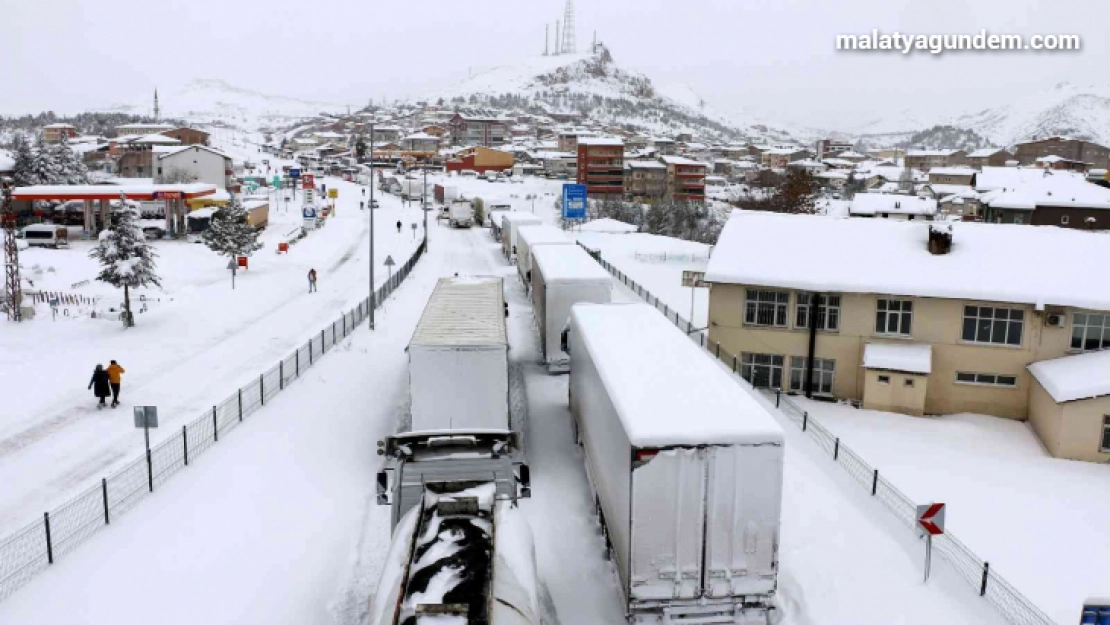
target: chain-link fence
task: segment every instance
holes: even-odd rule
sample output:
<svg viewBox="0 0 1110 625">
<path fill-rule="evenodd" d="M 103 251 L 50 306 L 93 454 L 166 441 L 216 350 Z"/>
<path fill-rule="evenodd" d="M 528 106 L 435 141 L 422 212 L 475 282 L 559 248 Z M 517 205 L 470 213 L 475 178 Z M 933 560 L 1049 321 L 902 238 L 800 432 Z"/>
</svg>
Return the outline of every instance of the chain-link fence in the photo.
<svg viewBox="0 0 1110 625">
<path fill-rule="evenodd" d="M 878 469 L 870 465 L 779 389 L 768 389 L 776 408 L 809 437 L 864 489 L 879 501 L 907 528 L 917 531 L 917 505 L 883 476 Z M 977 556 L 949 531 L 933 539 L 933 545 L 967 584 L 1012 623 L 1020 625 L 1055 625 L 1051 619 L 991 568 L 990 564 Z M 642 286 L 601 257 L 598 251 L 582 246 L 607 270 L 625 286 L 661 312 L 681 330 L 740 376 L 741 372 L 737 355 L 728 353 L 716 342 L 709 341 L 704 333 L 690 334 L 695 331 L 693 325 Z"/>
<path fill-rule="evenodd" d="M 77 496 L 0 541 L 0 600 L 6 598 L 36 574 L 46 568 L 138 503 L 270 401 L 366 319 L 372 306 L 376 308 L 402 284 L 426 249 L 426 241 L 420 243 L 413 255 L 375 292 L 372 302 L 369 297 L 328 325 L 301 347 L 247 384 L 138 458 Z"/>
</svg>

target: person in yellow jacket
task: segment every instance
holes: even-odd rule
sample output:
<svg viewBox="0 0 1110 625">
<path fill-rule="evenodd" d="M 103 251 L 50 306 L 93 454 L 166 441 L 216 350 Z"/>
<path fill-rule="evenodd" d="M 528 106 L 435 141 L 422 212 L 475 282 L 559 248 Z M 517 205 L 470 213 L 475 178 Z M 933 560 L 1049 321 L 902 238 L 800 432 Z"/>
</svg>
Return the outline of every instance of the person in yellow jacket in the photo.
<svg viewBox="0 0 1110 625">
<path fill-rule="evenodd" d="M 106 368 L 113 397 L 113 401 L 111 405 L 113 408 L 119 406 L 119 397 L 121 385 L 121 376 L 126 370 L 114 360 L 110 360 L 110 365 Z"/>
</svg>

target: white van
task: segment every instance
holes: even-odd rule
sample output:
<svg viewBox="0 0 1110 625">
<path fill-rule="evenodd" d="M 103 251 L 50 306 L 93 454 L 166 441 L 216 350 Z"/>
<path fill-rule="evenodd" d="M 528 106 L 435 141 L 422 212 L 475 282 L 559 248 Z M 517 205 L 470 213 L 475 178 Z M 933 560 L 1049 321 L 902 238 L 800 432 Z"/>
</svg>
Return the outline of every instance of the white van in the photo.
<svg viewBox="0 0 1110 625">
<path fill-rule="evenodd" d="M 50 247 L 56 248 L 63 247 L 68 247 L 68 231 L 66 227 L 52 224 L 33 224 L 25 227 L 19 234 L 19 238 L 24 239 L 29 246 Z"/>
</svg>

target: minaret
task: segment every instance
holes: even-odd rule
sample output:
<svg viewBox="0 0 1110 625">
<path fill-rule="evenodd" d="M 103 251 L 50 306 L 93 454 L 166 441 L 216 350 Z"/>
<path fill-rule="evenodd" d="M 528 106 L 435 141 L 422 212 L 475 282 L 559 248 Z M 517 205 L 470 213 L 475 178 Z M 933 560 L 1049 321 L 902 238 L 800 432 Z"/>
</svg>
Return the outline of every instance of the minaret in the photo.
<svg viewBox="0 0 1110 625">
<path fill-rule="evenodd" d="M 544 56 L 549 56 L 549 25 L 545 23 L 545 47 Z"/>
<path fill-rule="evenodd" d="M 160 111 L 157 87 L 154 92 L 154 98 L 153 115 L 156 122 L 160 120 Z"/>
<path fill-rule="evenodd" d="M 576 53 L 575 17 L 573 0 L 567 0 L 563 24 L 563 40 L 561 50 L 564 53 Z"/>
</svg>

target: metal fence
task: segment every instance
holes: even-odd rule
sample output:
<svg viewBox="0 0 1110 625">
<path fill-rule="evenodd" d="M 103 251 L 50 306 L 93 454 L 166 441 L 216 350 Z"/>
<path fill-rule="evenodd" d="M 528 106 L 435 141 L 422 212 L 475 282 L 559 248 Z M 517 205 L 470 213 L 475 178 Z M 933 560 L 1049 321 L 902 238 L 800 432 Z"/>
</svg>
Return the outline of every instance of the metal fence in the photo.
<svg viewBox="0 0 1110 625">
<path fill-rule="evenodd" d="M 370 305 L 376 308 L 402 284 L 426 249 L 426 241 L 420 243 L 413 255 L 375 292 L 372 302 L 369 297 L 328 325 L 306 343 L 221 402 L 214 405 L 179 431 L 111 475 L 90 486 L 87 490 L 0 541 L 0 600 L 6 598 L 35 575 L 45 569 L 141 501 L 172 476 L 213 446 L 310 368 L 341 339 L 347 336 L 368 317 Z"/>
<path fill-rule="evenodd" d="M 779 389 L 771 389 L 776 408 L 807 435 L 865 490 L 878 500 L 907 528 L 917 531 L 916 504 L 883 476 L 878 469 L 870 465 L 813 417 L 795 403 Z M 949 562 L 960 578 L 989 603 L 1010 622 L 1019 625 L 1055 625 L 1054 621 L 1018 591 L 950 532 L 933 538 L 933 546 Z M 607 270 L 624 285 L 661 312 L 680 329 L 689 334 L 695 330 L 693 325 L 642 286 L 602 258 L 598 252 L 582 246 Z M 703 332 L 690 337 L 740 376 L 739 355 L 729 353 L 716 342 L 709 341 Z"/>
</svg>

